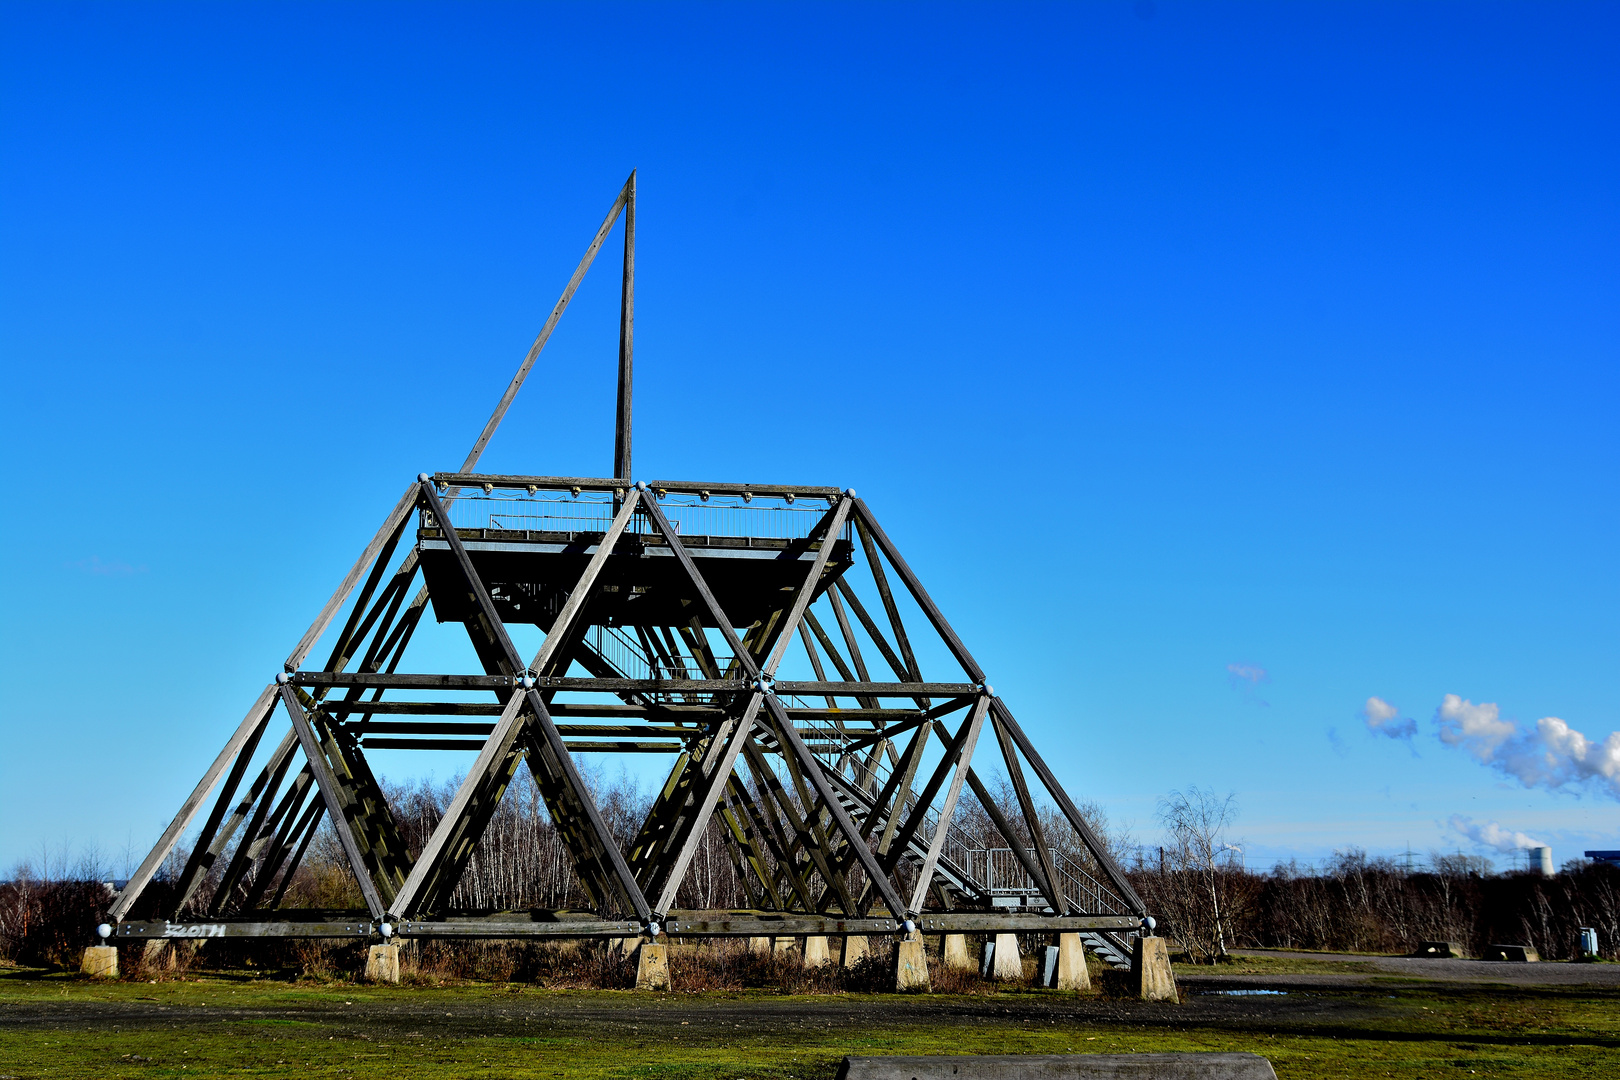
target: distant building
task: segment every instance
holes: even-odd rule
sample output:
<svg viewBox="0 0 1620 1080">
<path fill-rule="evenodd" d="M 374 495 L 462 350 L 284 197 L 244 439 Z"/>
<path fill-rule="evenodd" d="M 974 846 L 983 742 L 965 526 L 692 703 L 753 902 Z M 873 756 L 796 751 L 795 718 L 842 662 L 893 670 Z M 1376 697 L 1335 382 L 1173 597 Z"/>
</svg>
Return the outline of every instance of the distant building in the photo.
<svg viewBox="0 0 1620 1080">
<path fill-rule="evenodd" d="M 1584 856 L 1598 862 L 1605 862 L 1616 865 L 1620 865 L 1620 850 L 1586 850 Z"/>
</svg>

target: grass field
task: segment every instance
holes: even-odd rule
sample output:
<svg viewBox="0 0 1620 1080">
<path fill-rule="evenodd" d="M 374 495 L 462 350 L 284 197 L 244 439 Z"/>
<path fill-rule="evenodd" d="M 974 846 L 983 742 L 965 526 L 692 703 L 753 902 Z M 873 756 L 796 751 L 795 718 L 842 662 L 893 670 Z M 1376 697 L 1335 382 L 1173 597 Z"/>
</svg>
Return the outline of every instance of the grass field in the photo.
<svg viewBox="0 0 1620 1080">
<path fill-rule="evenodd" d="M 1350 985 L 1260 995 L 1215 993 L 1219 983 L 1203 978 L 1179 1006 L 1032 990 L 964 995 L 788 995 L 763 991 L 687 994 L 549 990 L 517 984 L 384 987 L 208 974 L 161 982 L 91 982 L 75 976 L 16 971 L 0 974 L 0 1077 L 423 1077 L 602 1078 L 606 1080 L 754 1080 L 758 1078 L 831 1078 L 844 1054 L 1247 1050 L 1270 1057 L 1280 1077 L 1620 1076 L 1620 990 L 1607 987 L 1501 987 L 1356 977 Z M 1252 974 L 1356 969 L 1355 960 L 1279 961 L 1257 958 L 1242 964 Z"/>
</svg>

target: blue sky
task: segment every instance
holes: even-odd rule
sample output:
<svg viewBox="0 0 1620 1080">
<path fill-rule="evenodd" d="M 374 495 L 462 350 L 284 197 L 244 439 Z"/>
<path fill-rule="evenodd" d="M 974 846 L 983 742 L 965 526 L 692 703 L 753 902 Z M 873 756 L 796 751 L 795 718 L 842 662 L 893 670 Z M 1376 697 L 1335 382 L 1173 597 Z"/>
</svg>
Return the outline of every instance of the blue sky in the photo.
<svg viewBox="0 0 1620 1080">
<path fill-rule="evenodd" d="M 1552 843 L 1556 859 L 1620 843 L 1620 772 L 1605 778 L 1604 740 L 1620 727 L 1618 286 L 1620 9 L 1613 5 L 1116 3 L 1067 5 L 0 4 L 0 340 L 11 491 L 0 536 L 0 867 L 62 847 L 141 855 L 412 476 L 458 465 L 630 168 L 639 171 L 636 468 L 641 475 L 854 485 L 869 502 L 1069 787 L 1151 840 L 1156 799 L 1188 784 L 1237 792 L 1250 863 L 1359 845 L 1376 852 L 1511 848 L 1489 825 Z M 611 468 L 617 257 L 603 256 L 483 461 L 488 471 L 594 475 Z"/>
</svg>

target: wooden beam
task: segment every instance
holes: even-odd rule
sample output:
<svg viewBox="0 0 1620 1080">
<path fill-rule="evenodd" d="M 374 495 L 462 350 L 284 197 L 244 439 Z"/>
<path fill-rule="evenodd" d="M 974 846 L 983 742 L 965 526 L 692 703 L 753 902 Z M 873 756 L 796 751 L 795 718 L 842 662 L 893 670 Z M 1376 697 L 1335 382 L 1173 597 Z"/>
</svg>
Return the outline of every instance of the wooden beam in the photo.
<svg viewBox="0 0 1620 1080">
<path fill-rule="evenodd" d="M 782 707 L 774 695 L 769 695 L 766 701 L 776 721 L 775 730 L 786 746 L 805 766 L 810 779 L 841 833 L 847 838 L 854 853 L 891 912 L 898 918 L 903 912 L 900 899 L 885 871 L 878 864 L 845 810 L 835 796 L 820 766 L 781 711 Z"/>
<path fill-rule="evenodd" d="M 175 816 L 119 895 L 109 911 L 109 921 L 116 922 L 126 915 L 169 855 L 221 777 L 250 739 L 256 741 L 273 708 L 276 686 L 267 685 Z"/>
<path fill-rule="evenodd" d="M 290 718 L 337 835 L 372 918 L 381 919 L 385 914 L 385 907 L 356 838 L 336 779 L 331 772 L 323 752 L 291 684 L 280 687 L 281 700 Z"/>
<path fill-rule="evenodd" d="M 1000 697 L 992 699 L 992 708 L 1051 796 L 1076 830 L 1114 886 L 1137 914 L 1146 915 L 1146 906 L 1124 875 L 1099 838 L 1091 828 L 1028 739 Z"/>
<path fill-rule="evenodd" d="M 973 712 L 965 739 L 959 739 L 953 754 L 955 761 L 952 779 L 939 814 L 939 819 L 922 864 L 908 907 L 908 914 L 915 915 L 921 911 L 948 833 L 956 805 L 989 704 L 986 698 L 981 697 Z M 1063 915 L 1061 907 L 1054 905 L 1054 911 Z"/>
<path fill-rule="evenodd" d="M 471 472 L 516 396 L 528 374 L 548 340 L 624 206 L 633 188 L 634 176 L 633 172 L 616 199 L 530 349 L 469 453 L 460 470 L 463 474 Z"/>
<path fill-rule="evenodd" d="M 631 443 L 633 351 L 636 186 L 636 173 L 633 169 L 624 187 L 623 194 L 625 219 L 618 377 L 614 476 L 628 482 L 631 477 Z"/>
<path fill-rule="evenodd" d="M 496 727 L 464 779 L 440 823 L 429 838 L 420 857 L 395 898 L 396 914 L 410 916 L 430 876 L 435 875 L 448 854 L 450 836 L 464 832 L 469 805 L 490 781 L 497 769 L 507 763 L 521 733 L 519 721 L 525 696 L 521 687 L 513 689 L 509 678 L 504 685 L 512 690 Z M 624 502 L 552 627 L 536 657 L 537 665 L 548 659 L 562 641 L 596 579 L 639 503 L 634 495 Z M 499 689 L 499 679 L 483 688 Z M 563 757 L 572 765 L 565 751 Z"/>
<path fill-rule="evenodd" d="M 920 670 L 893 597 L 877 550 L 870 532 L 865 523 L 857 516 L 855 524 L 868 560 L 869 569 L 884 605 L 902 658 L 906 666 L 900 677 L 921 681 Z"/>
<path fill-rule="evenodd" d="M 1042 876 L 1051 887 L 1045 893 L 1055 912 L 1066 913 L 1066 898 L 1061 891 L 1061 881 L 1039 820 L 1039 812 L 1030 793 L 1019 758 L 1017 748 L 1003 724 L 996 718 L 992 722 L 1005 765 L 1038 860 L 1043 870 Z"/>
<path fill-rule="evenodd" d="M 284 663 L 285 671 L 292 672 L 300 668 L 308 652 L 325 631 L 336 612 L 404 520 L 416 507 L 418 485 L 412 482 L 335 592 Z"/>
<path fill-rule="evenodd" d="M 908 565 L 873 516 L 863 500 L 856 498 L 855 505 L 857 520 L 865 524 L 873 539 L 906 585 L 908 590 L 971 680 L 983 684 L 984 673 L 941 613 Z"/>
</svg>

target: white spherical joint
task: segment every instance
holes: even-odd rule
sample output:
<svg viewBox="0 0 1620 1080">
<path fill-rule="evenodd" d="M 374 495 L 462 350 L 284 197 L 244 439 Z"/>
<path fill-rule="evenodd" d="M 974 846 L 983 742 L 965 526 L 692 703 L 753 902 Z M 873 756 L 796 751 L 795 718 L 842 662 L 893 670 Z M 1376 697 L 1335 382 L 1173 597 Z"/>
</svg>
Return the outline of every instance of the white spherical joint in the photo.
<svg viewBox="0 0 1620 1080">
<path fill-rule="evenodd" d="M 290 675 L 285 672 L 280 672 L 275 675 L 275 682 L 277 685 L 284 686 L 290 682 Z"/>
<path fill-rule="evenodd" d="M 103 922 L 96 927 L 96 932 L 102 940 L 107 940 L 113 934 L 113 928 L 110 924 Z"/>
<path fill-rule="evenodd" d="M 993 697 L 995 696 L 994 688 L 990 684 L 986 683 L 984 687 L 984 692 L 986 696 Z"/>
<path fill-rule="evenodd" d="M 1156 920 L 1150 916 L 1146 916 L 1141 921 L 1141 926 L 1145 934 L 1151 935 L 1152 931 L 1156 928 Z"/>
<path fill-rule="evenodd" d="M 647 931 L 649 936 L 655 939 L 661 934 L 661 928 L 658 922 L 654 920 L 647 923 Z"/>
<path fill-rule="evenodd" d="M 518 680 L 521 688 L 525 690 L 533 690 L 538 682 L 532 674 L 526 673 Z"/>
<path fill-rule="evenodd" d="M 637 491 L 645 492 L 647 489 L 647 484 L 643 481 L 637 481 L 634 485 Z"/>
<path fill-rule="evenodd" d="M 916 924 L 914 920 L 906 919 L 902 925 L 905 932 L 908 935 L 916 932 Z"/>
<path fill-rule="evenodd" d="M 390 939 L 394 935 L 395 927 L 390 923 L 385 921 L 379 924 L 378 929 L 382 937 L 386 940 Z"/>
<path fill-rule="evenodd" d="M 417 480 L 422 483 L 429 483 L 432 479 L 431 475 L 425 472 L 423 472 L 418 474 Z"/>
<path fill-rule="evenodd" d="M 847 497 L 852 499 L 857 498 L 857 493 L 855 488 L 851 487 L 845 490 L 845 494 Z"/>
</svg>

